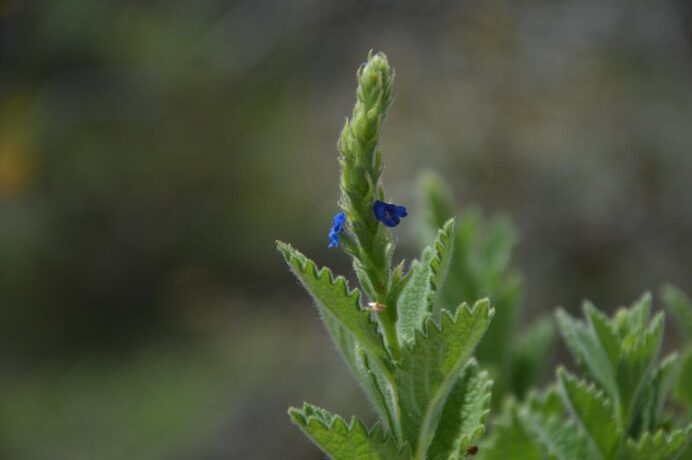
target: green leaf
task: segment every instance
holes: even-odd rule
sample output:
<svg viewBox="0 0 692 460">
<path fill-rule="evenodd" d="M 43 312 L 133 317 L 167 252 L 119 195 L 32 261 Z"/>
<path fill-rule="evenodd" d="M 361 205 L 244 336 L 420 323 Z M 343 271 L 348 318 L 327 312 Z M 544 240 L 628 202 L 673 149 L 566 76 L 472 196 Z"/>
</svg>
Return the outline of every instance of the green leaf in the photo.
<svg viewBox="0 0 692 460">
<path fill-rule="evenodd" d="M 651 385 L 654 395 L 653 404 L 651 410 L 651 423 L 647 428 L 647 430 L 655 429 L 660 424 L 664 406 L 669 394 L 678 378 L 680 366 L 680 360 L 678 354 L 674 353 L 664 359 L 656 371 Z"/>
<path fill-rule="evenodd" d="M 457 379 L 462 368 L 467 361 L 486 330 L 494 313 L 488 299 L 477 301 L 471 309 L 465 304 L 459 307 L 457 313 L 453 317 L 447 310 L 442 311 L 439 324 L 429 317 L 425 322 L 422 331 L 417 331 L 413 346 L 404 346 L 396 380 L 400 399 L 402 431 L 405 439 L 409 439 L 416 453 L 414 459 L 422 458 L 432 438 L 447 397 Z"/>
<path fill-rule="evenodd" d="M 315 263 L 287 244 L 278 241 L 277 246 L 292 271 L 313 298 L 322 317 L 334 318 L 353 336 L 364 349 L 380 362 L 385 369 L 388 356 L 383 339 L 377 329 L 377 324 L 373 320 L 369 312 L 361 307 L 359 290 L 349 290 L 346 280 L 340 276 L 335 278 L 331 271 L 325 267 L 318 270 Z"/>
<path fill-rule="evenodd" d="M 420 328 L 426 318 L 431 316 L 432 285 L 431 282 L 432 275 L 431 268 L 431 262 L 434 256 L 433 251 L 429 248 L 425 248 L 421 256 L 421 261 L 414 260 L 411 265 L 410 270 L 411 276 L 401 293 L 398 300 L 397 307 L 398 312 L 397 331 L 401 343 L 409 343 L 414 340 L 416 330 Z"/>
<path fill-rule="evenodd" d="M 571 420 L 563 424 L 558 416 L 546 416 L 531 410 L 527 407 L 522 407 L 518 413 L 525 429 L 536 443 L 543 447 L 550 457 L 560 460 L 595 460 L 596 458 L 588 447 L 586 440 Z"/>
<path fill-rule="evenodd" d="M 594 305 L 587 301 L 583 306 L 584 313 L 589 322 L 589 326 L 597 338 L 607 356 L 612 368 L 615 368 L 620 351 L 620 342 L 616 332 L 612 327 L 607 316 L 598 310 Z"/>
<path fill-rule="evenodd" d="M 490 411 L 491 394 L 492 382 L 486 372 L 481 372 L 476 361 L 471 359 L 463 369 L 461 374 L 451 391 L 442 412 L 441 418 L 434 437 L 426 456 L 430 460 L 457 460 L 465 457 L 466 449 L 475 443 L 480 436 L 485 432 L 486 419 Z"/>
<path fill-rule="evenodd" d="M 650 293 L 646 293 L 629 308 L 619 308 L 612 321 L 613 326 L 623 344 L 633 341 L 642 331 L 646 329 L 650 315 L 652 299 Z"/>
<path fill-rule="evenodd" d="M 486 220 L 480 211 L 472 209 L 459 214 L 453 252 L 446 281 L 438 290 L 436 296 L 436 305 L 454 312 L 453 308 L 463 302 L 472 302 L 481 294 L 492 299 L 496 314 L 493 320 L 493 327 L 489 329 L 475 353 L 479 361 L 490 369 L 491 375 L 495 381 L 494 392 L 501 395 L 508 389 L 525 391 L 526 385 L 514 384 L 511 351 L 513 347 L 512 339 L 515 332 L 520 303 L 521 277 L 509 267 L 513 247 L 516 241 L 516 233 L 510 221 L 502 216 Z M 451 191 L 438 175 L 428 173 L 421 177 L 419 184 L 424 205 L 420 207 L 425 209 L 424 224 L 420 226 L 421 241 L 427 241 L 436 229 L 454 214 Z M 519 365 L 517 370 L 527 370 L 526 377 L 533 377 L 532 371 Z M 494 403 L 499 403 L 502 398 L 494 398 Z"/>
<path fill-rule="evenodd" d="M 278 247 L 286 259 L 291 268 L 306 289 L 311 293 L 331 338 L 361 386 L 381 417 L 391 429 L 398 430 L 398 405 L 395 390 L 391 385 L 393 379 L 389 363 L 384 359 L 385 352 L 383 342 L 369 313 L 361 309 L 358 291 L 349 291 L 344 280 L 340 277 L 335 280 L 327 268 L 317 271 L 315 264 L 293 248 L 283 243 L 278 243 Z"/>
<path fill-rule="evenodd" d="M 358 381 L 377 410 L 382 420 L 386 421 L 386 428 L 392 431 L 397 440 L 401 440 L 401 435 L 399 425 L 399 410 L 397 402 L 398 398 L 396 391 L 392 386 L 384 372 L 377 366 L 373 366 L 370 361 L 366 352 L 359 347 L 357 348 L 360 360 L 356 364 L 359 369 L 355 374 Z"/>
<path fill-rule="evenodd" d="M 574 418 L 581 427 L 595 454 L 595 458 L 610 459 L 617 446 L 623 431 L 618 427 L 612 403 L 599 391 L 592 385 L 588 385 L 586 381 L 581 381 L 561 367 L 557 373 L 563 398 Z"/>
<path fill-rule="evenodd" d="M 615 402 L 619 405 L 619 396 L 615 376 L 615 372 L 608 355 L 594 331 L 582 322 L 573 318 L 561 309 L 558 309 L 556 316 L 558 325 L 561 333 L 568 347 L 575 356 L 579 362 L 583 364 L 596 381 L 604 388 Z"/>
<path fill-rule="evenodd" d="M 676 320 L 676 324 L 680 327 L 687 339 L 692 339 L 692 300 L 683 291 L 676 287 L 671 285 L 668 285 L 663 288 L 662 296 L 668 310 L 672 312 Z"/>
<path fill-rule="evenodd" d="M 421 191 L 423 196 L 423 205 L 420 207 L 425 210 L 425 227 L 422 231 L 435 230 L 443 226 L 446 221 L 454 216 L 454 209 L 451 191 L 443 179 L 437 174 L 428 170 L 420 176 L 418 180 L 418 187 Z M 430 238 L 435 234 L 431 231 Z M 427 244 L 427 237 L 423 244 Z"/>
<path fill-rule="evenodd" d="M 422 254 L 420 261 L 413 261 L 411 269 L 412 275 L 401 293 L 397 304 L 398 314 L 397 328 L 399 336 L 403 342 L 411 342 L 414 338 L 416 330 L 420 329 L 425 319 L 432 314 L 436 304 L 439 308 L 436 293 L 444 281 L 452 254 L 454 237 L 454 221 L 450 218 L 439 231 L 433 246 L 425 249 Z"/>
<path fill-rule="evenodd" d="M 442 296 L 442 288 L 446 281 L 453 254 L 455 235 L 455 223 L 454 219 L 449 219 L 441 228 L 433 245 L 434 251 L 434 256 L 431 262 L 431 273 L 432 271 L 431 283 L 434 295 L 433 300 L 433 313 L 435 317 L 439 317 L 439 313 L 443 309 L 451 310 L 452 305 L 445 305 Z"/>
<path fill-rule="evenodd" d="M 660 430 L 653 434 L 649 432 L 644 433 L 638 440 L 628 439 L 617 458 L 619 460 L 677 460 L 689 442 L 692 431 L 692 425 L 688 425 L 686 429 L 681 429 L 668 433 Z"/>
<path fill-rule="evenodd" d="M 692 416 L 692 346 L 689 346 L 681 358 L 680 371 L 675 391 L 675 397 L 687 406 L 688 413 Z"/>
<path fill-rule="evenodd" d="M 662 340 L 663 326 L 663 313 L 658 313 L 647 330 L 642 330 L 628 343 L 624 343 L 617 365 L 616 374 L 621 407 L 621 418 L 624 427 L 629 427 L 634 420 L 635 410 L 638 404 L 638 400 L 646 385 L 650 383 L 653 376 L 653 367 L 658 356 Z"/>
<path fill-rule="evenodd" d="M 325 410 L 306 403 L 302 409 L 294 408 L 289 408 L 289 414 L 293 422 L 319 447 L 334 460 L 386 460 L 411 458 L 409 453 L 398 448 L 392 436 L 384 432 L 380 425 L 376 423 L 369 431 L 358 418 L 353 417 L 349 423 L 339 416 L 330 413 Z"/>
<path fill-rule="evenodd" d="M 488 222 L 482 243 L 482 249 L 479 255 L 483 262 L 478 264 L 484 267 L 481 273 L 483 278 L 488 280 L 507 270 L 511 259 L 512 248 L 516 245 L 516 230 L 510 220 L 503 216 L 497 216 Z"/>
<path fill-rule="evenodd" d="M 545 459 L 544 450 L 541 445 L 537 443 L 525 429 L 518 415 L 519 407 L 515 400 L 508 400 L 504 407 L 501 416 L 493 426 L 492 435 L 480 447 L 480 457 L 484 460 L 541 460 Z"/>
<path fill-rule="evenodd" d="M 525 404 L 532 411 L 540 414 L 546 417 L 560 417 L 565 413 L 566 409 L 562 398 L 559 393 L 559 389 L 556 385 L 552 384 L 546 390 L 539 392 L 533 390 L 528 393 Z"/>
<path fill-rule="evenodd" d="M 444 283 L 441 290 L 441 301 L 453 312 L 452 308 L 457 306 L 463 302 L 470 302 L 475 300 L 481 291 L 488 292 L 489 286 L 482 286 L 477 271 L 478 258 L 474 254 L 479 251 L 481 240 L 482 221 L 479 212 L 467 211 L 459 217 L 457 222 L 454 248 L 448 274 L 448 282 Z"/>
</svg>

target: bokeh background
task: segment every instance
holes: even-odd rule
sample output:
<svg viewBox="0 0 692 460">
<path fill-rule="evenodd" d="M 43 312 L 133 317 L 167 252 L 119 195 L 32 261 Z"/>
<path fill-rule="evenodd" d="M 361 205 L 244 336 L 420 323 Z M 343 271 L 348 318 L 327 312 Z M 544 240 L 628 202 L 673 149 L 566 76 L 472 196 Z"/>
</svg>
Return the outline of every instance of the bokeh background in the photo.
<svg viewBox="0 0 692 460">
<path fill-rule="evenodd" d="M 274 248 L 275 239 L 287 240 L 321 263 L 349 275 L 347 256 L 326 249 L 326 234 L 337 204 L 336 138 L 354 100 L 355 70 L 370 49 L 385 51 L 397 70 L 396 100 L 382 135 L 388 195 L 409 207 L 412 221 L 419 215 L 414 184 L 422 168 L 438 171 L 451 183 L 460 207 L 480 206 L 488 213 L 505 212 L 521 232 L 514 264 L 524 272 L 526 319 L 551 311 L 557 304 L 575 310 L 583 297 L 610 311 L 669 280 L 692 292 L 692 7 L 684 0 L 648 2 L 556 1 L 400 1 L 108 0 L 0 1 L 0 459 L 317 459 L 322 457 L 287 420 L 286 407 L 307 400 L 345 414 L 373 415 L 331 346 L 305 293 L 293 281 Z M 403 257 L 419 250 L 410 224 L 396 228 Z"/>
</svg>

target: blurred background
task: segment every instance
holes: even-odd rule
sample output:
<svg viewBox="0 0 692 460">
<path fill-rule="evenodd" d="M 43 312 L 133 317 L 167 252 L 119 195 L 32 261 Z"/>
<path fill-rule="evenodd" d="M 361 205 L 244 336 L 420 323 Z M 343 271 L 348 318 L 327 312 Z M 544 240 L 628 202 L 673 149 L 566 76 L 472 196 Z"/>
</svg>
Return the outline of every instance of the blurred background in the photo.
<svg viewBox="0 0 692 460">
<path fill-rule="evenodd" d="M 319 262 L 350 276 L 349 261 L 343 253 L 325 249 L 338 192 L 335 139 L 354 101 L 355 71 L 370 49 L 385 51 L 397 70 L 396 99 L 382 137 L 388 195 L 418 216 L 415 181 L 422 169 L 437 170 L 448 180 L 461 207 L 479 206 L 489 214 L 505 212 L 521 233 L 514 264 L 525 273 L 525 318 L 549 312 L 558 304 L 574 311 L 585 297 L 609 311 L 668 281 L 692 292 L 692 6 L 683 0 L 648 2 L 553 1 L 395 1 L 111 0 L 0 1 L 0 459 L 317 459 L 323 456 L 289 422 L 285 408 L 307 400 L 345 414 L 373 415 L 328 340 L 307 295 L 296 285 L 273 246 L 276 239 L 287 240 Z M 397 227 L 401 256 L 410 257 L 420 250 L 410 224 Z"/>
</svg>

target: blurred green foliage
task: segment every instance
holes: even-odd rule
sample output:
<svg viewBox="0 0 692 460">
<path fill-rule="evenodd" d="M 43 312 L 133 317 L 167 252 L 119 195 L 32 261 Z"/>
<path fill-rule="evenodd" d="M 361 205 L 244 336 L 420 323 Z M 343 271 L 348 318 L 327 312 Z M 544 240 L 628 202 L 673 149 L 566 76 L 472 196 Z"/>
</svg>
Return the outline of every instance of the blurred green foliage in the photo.
<svg viewBox="0 0 692 460">
<path fill-rule="evenodd" d="M 491 326 L 480 343 L 475 353 L 481 364 L 490 370 L 493 381 L 493 406 L 500 407 L 506 393 L 522 398 L 528 389 L 537 383 L 550 361 L 550 349 L 555 335 L 551 320 L 543 318 L 528 327 L 526 321 L 520 321 L 523 311 L 520 274 L 510 263 L 516 237 L 512 224 L 505 218 L 484 219 L 479 211 L 471 209 L 458 216 L 457 230 L 446 280 L 441 296 L 443 305 L 451 310 L 463 302 L 469 303 L 480 296 L 489 296 L 496 312 Z M 428 213 L 420 219 L 421 242 L 428 238 L 450 218 L 456 216 L 449 188 L 440 177 L 432 173 L 427 173 L 418 180 L 423 202 L 421 206 Z"/>
<path fill-rule="evenodd" d="M 684 348 L 681 354 L 680 362 L 677 381 L 674 387 L 674 394 L 677 399 L 686 409 L 688 418 L 692 418 L 692 299 L 680 289 L 671 285 L 666 285 L 662 290 L 662 296 L 668 310 L 672 315 L 674 322 L 682 333 L 685 341 Z M 687 449 L 692 457 L 692 445 Z"/>
<path fill-rule="evenodd" d="M 558 308 L 556 316 L 561 335 L 577 363 L 587 376 L 584 380 L 561 366 L 556 371 L 556 383 L 551 385 L 540 395 L 534 391 L 525 402 L 508 401 L 495 427 L 494 434 L 484 445 L 482 459 L 508 459 L 508 445 L 521 447 L 522 458 L 539 460 L 547 455 L 558 459 L 670 460 L 688 457 L 688 445 L 692 435 L 692 423 L 688 417 L 689 407 L 679 415 L 674 414 L 670 398 L 671 391 L 678 385 L 681 362 L 677 353 L 661 356 L 664 326 L 664 312 L 651 315 L 652 299 L 650 294 L 646 294 L 629 307 L 620 307 L 612 317 L 605 315 L 589 302 L 583 304 L 583 320 L 576 319 Z"/>
</svg>

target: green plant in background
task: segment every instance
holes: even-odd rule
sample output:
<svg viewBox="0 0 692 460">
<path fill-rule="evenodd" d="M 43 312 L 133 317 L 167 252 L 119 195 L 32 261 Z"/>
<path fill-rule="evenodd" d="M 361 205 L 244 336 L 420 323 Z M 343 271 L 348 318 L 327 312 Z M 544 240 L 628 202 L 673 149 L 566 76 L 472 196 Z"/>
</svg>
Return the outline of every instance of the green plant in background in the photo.
<svg viewBox="0 0 692 460">
<path fill-rule="evenodd" d="M 481 295 L 491 299 L 496 312 L 492 326 L 475 352 L 480 364 L 488 369 L 494 382 L 493 397 L 494 406 L 498 406 L 506 393 L 522 398 L 527 390 L 546 369 L 550 347 L 554 338 L 554 325 L 547 317 L 537 321 L 520 334 L 518 324 L 521 311 L 521 278 L 516 270 L 510 267 L 511 253 L 516 240 L 516 231 L 508 219 L 501 217 L 485 220 L 479 211 L 472 209 L 459 215 L 457 219 L 457 230 L 446 282 L 439 294 L 444 305 L 456 305 L 462 302 L 469 302 Z M 419 227 L 420 236 L 425 239 L 455 214 L 451 191 L 443 180 L 434 173 L 426 173 L 419 179 L 419 187 L 426 212 Z"/>
<path fill-rule="evenodd" d="M 674 416 L 665 410 L 669 392 L 676 382 L 679 363 L 678 355 L 674 353 L 661 360 L 659 355 L 663 337 L 664 314 L 660 312 L 650 319 L 651 297 L 646 294 L 629 308 L 620 308 L 611 319 L 587 302 L 583 306 L 585 321 L 578 320 L 559 309 L 557 313 L 559 329 L 568 347 L 591 380 L 583 380 L 561 366 L 557 371 L 557 382 L 540 395 L 534 393 L 523 403 L 509 401 L 505 406 L 501 419 L 494 428 L 494 433 L 482 450 L 484 459 L 520 458 L 525 459 L 643 459 L 682 459 L 692 431 L 692 426 L 685 417 L 681 423 L 674 423 Z"/>
<path fill-rule="evenodd" d="M 366 63 L 358 72 L 357 100 L 351 118 L 347 120 L 338 143 L 341 171 L 339 212 L 335 217 L 329 236 L 329 247 L 341 246 L 351 257 L 361 290 L 349 288 L 344 278 L 334 276 L 328 268 L 318 269 L 315 263 L 289 245 L 279 242 L 278 247 L 292 271 L 311 295 L 335 344 L 376 410 L 380 421 L 369 429 L 356 417 L 349 421 L 309 404 L 288 410 L 291 418 L 322 450 L 335 459 L 450 459 L 463 457 L 485 431 L 485 422 L 489 411 L 492 381 L 471 356 L 490 324 L 494 311 L 487 298 L 459 306 L 446 304 L 443 295 L 455 240 L 454 220 L 447 220 L 437 233 L 436 239 L 407 270 L 403 263 L 391 265 L 396 241 L 390 231 L 407 215 L 405 207 L 387 203 L 381 179 L 383 167 L 378 141 L 380 130 L 393 97 L 392 88 L 394 73 L 383 54 L 370 54 Z M 360 299 L 364 294 L 368 298 L 365 307 Z"/>
<path fill-rule="evenodd" d="M 686 294 L 676 287 L 670 285 L 663 287 L 662 296 L 664 301 L 668 309 L 673 315 L 675 322 L 682 333 L 686 342 L 685 347 L 680 359 L 680 367 L 678 375 L 678 379 L 673 392 L 675 399 L 686 408 L 686 414 L 688 418 L 692 419 L 692 301 Z M 689 456 L 692 457 L 692 451 Z"/>
</svg>

